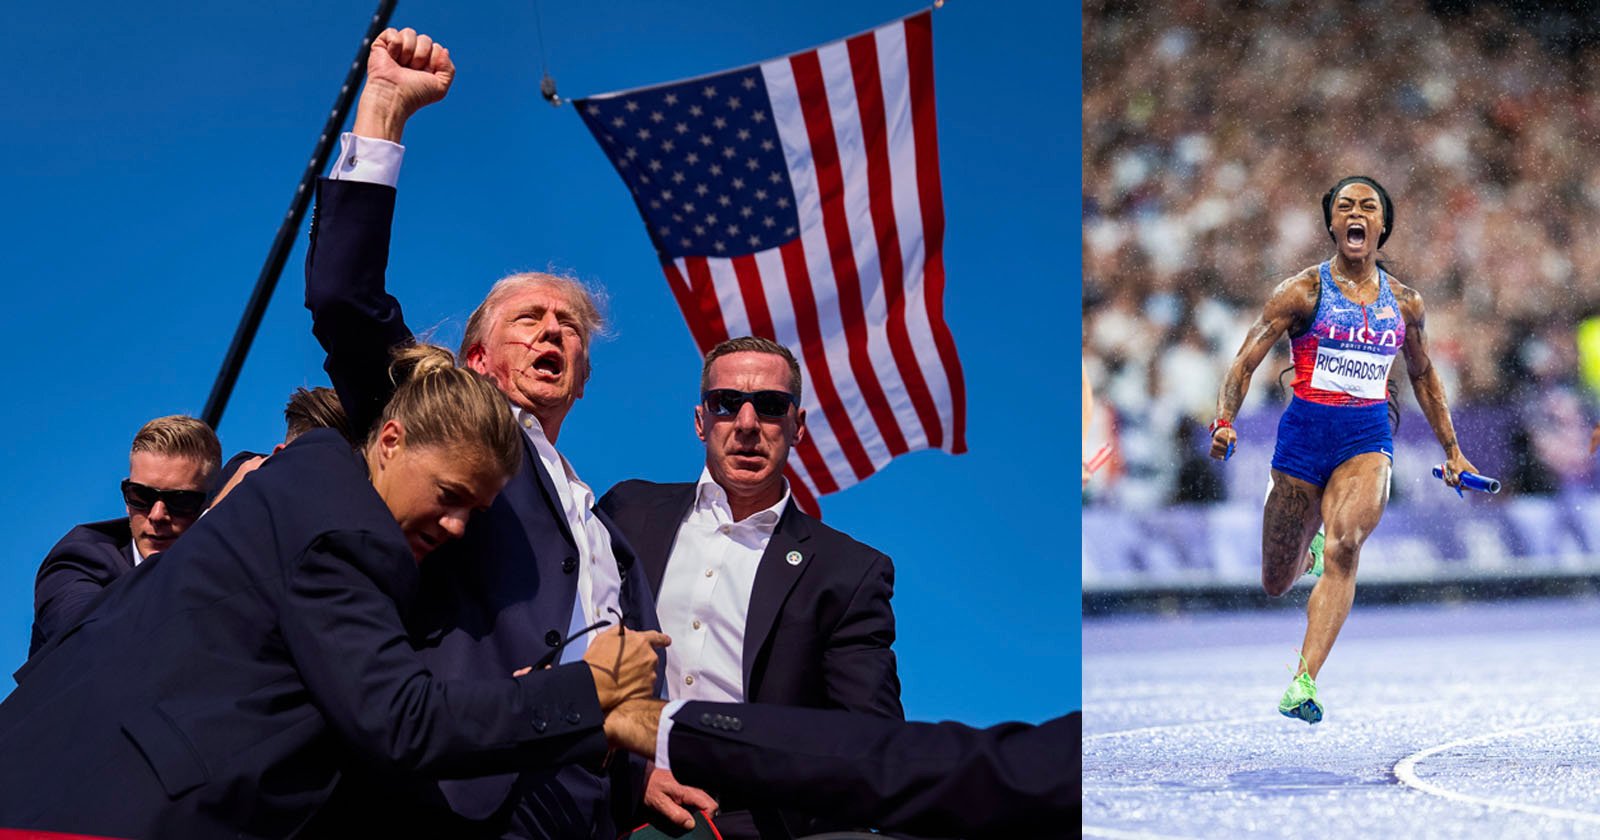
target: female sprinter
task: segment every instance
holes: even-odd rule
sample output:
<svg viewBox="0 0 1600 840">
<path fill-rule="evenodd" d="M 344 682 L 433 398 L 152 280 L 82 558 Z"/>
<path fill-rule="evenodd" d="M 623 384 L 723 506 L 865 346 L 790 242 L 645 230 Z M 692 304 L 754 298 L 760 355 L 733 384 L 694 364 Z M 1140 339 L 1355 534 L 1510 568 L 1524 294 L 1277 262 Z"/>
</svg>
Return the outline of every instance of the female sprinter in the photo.
<svg viewBox="0 0 1600 840">
<path fill-rule="evenodd" d="M 1289 333 L 1294 366 L 1293 397 L 1280 421 L 1263 521 L 1262 583 L 1268 595 L 1281 596 L 1313 564 L 1307 550 L 1320 525 L 1325 527 L 1324 569 L 1310 596 L 1299 668 L 1279 704 L 1281 714 L 1315 724 L 1324 716 L 1314 682 L 1350 610 L 1362 545 L 1378 524 L 1388 500 L 1393 446 L 1386 402 L 1386 381 L 1396 353 L 1403 351 L 1411 384 L 1424 414 L 1445 452 L 1444 479 L 1452 487 L 1459 486 L 1461 473 L 1476 470 L 1459 448 L 1441 382 L 1429 359 L 1422 296 L 1391 278 L 1376 255 L 1395 225 L 1393 205 L 1385 189 L 1370 177 L 1342 178 L 1322 199 L 1325 224 L 1337 250 L 1333 258 L 1279 283 L 1251 327 L 1223 382 L 1212 427 L 1211 457 L 1224 459 L 1237 439 L 1232 424 L 1254 371 L 1281 335 Z"/>
</svg>

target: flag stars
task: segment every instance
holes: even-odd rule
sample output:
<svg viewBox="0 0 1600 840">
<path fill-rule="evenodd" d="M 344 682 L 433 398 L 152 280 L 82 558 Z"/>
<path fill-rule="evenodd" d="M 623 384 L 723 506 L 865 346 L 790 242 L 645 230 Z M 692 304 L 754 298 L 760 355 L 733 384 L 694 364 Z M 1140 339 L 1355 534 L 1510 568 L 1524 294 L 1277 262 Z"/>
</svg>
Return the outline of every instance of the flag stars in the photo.
<svg viewBox="0 0 1600 840">
<path fill-rule="evenodd" d="M 686 179 L 683 173 L 675 171 L 671 177 L 672 182 L 676 184 L 683 184 Z"/>
<path fill-rule="evenodd" d="M 739 232 L 739 226 L 736 224 L 730 224 L 725 229 L 728 236 L 737 236 Z"/>
<path fill-rule="evenodd" d="M 716 88 L 709 85 L 703 88 L 702 92 L 705 98 L 710 99 L 714 99 L 717 94 Z"/>
<path fill-rule="evenodd" d="M 738 110 L 741 106 L 741 101 L 739 97 L 729 97 L 726 102 L 727 107 L 731 110 Z"/>
<path fill-rule="evenodd" d="M 696 117 L 702 116 L 704 112 L 702 108 L 698 105 L 691 105 L 689 109 L 691 116 Z"/>
<path fill-rule="evenodd" d="M 736 154 L 735 150 L 730 146 L 728 147 L 724 147 L 723 152 L 722 152 L 725 158 L 732 159 Z"/>
<path fill-rule="evenodd" d="M 708 186 L 702 183 L 695 187 L 696 194 L 704 198 L 710 191 Z"/>
<path fill-rule="evenodd" d="M 699 138 L 699 142 L 704 146 L 711 146 L 713 143 L 713 139 L 709 135 L 703 134 Z"/>
<path fill-rule="evenodd" d="M 783 179 L 782 175 L 775 171 L 774 171 L 769 174 L 769 181 L 774 184 L 778 184 L 782 183 Z"/>
<path fill-rule="evenodd" d="M 713 119 L 712 123 L 714 127 L 719 130 L 726 128 L 727 124 L 726 119 L 720 116 L 718 116 Z"/>
<path fill-rule="evenodd" d="M 624 108 L 631 113 L 637 112 L 639 110 L 639 106 L 634 100 L 627 100 L 624 104 Z"/>
<path fill-rule="evenodd" d="M 723 171 L 720 164 L 713 163 L 709 168 L 710 173 L 714 176 L 721 176 Z"/>
<path fill-rule="evenodd" d="M 753 172 L 759 168 L 760 164 L 756 158 L 748 158 L 746 164 L 747 168 Z"/>
<path fill-rule="evenodd" d="M 697 165 L 700 159 L 698 153 L 692 151 L 686 154 L 685 160 L 691 165 Z"/>
<path fill-rule="evenodd" d="M 702 236 L 705 234 L 705 230 L 704 226 L 700 225 L 696 225 L 692 228 L 697 236 Z"/>
<path fill-rule="evenodd" d="M 736 189 L 744 189 L 745 183 L 742 178 L 734 177 L 731 182 L 732 186 Z"/>
<path fill-rule="evenodd" d="M 738 140 L 745 141 L 750 140 L 751 133 L 748 129 L 742 128 L 737 133 Z"/>
<path fill-rule="evenodd" d="M 757 86 L 754 77 L 747 76 L 741 81 L 742 87 L 746 90 L 752 90 Z"/>
<path fill-rule="evenodd" d="M 625 152 L 626 157 L 630 160 L 635 159 L 638 155 L 637 149 L 632 147 L 628 147 Z"/>
<path fill-rule="evenodd" d="M 685 221 L 684 217 L 678 213 L 673 213 L 672 218 L 674 222 L 681 223 Z"/>
<path fill-rule="evenodd" d="M 678 101 L 678 96 L 674 93 L 667 93 L 664 99 L 665 103 L 669 106 L 676 105 Z"/>
<path fill-rule="evenodd" d="M 616 128 L 622 128 L 626 123 L 625 118 L 618 116 L 611 120 L 611 124 Z"/>
<path fill-rule="evenodd" d="M 753 234 L 748 237 L 747 242 L 751 248 L 757 248 L 760 244 L 760 238 Z"/>
<path fill-rule="evenodd" d="M 675 142 L 670 139 L 663 141 L 661 147 L 664 153 L 670 153 L 674 151 L 675 147 Z"/>
<path fill-rule="evenodd" d="M 587 114 L 590 116 L 600 116 L 600 108 L 596 105 L 592 104 L 588 104 L 585 109 Z"/>
<path fill-rule="evenodd" d="M 681 122 L 677 122 L 674 126 L 674 131 L 681 135 L 687 133 L 689 129 L 687 123 Z"/>
<path fill-rule="evenodd" d="M 716 251 L 720 253 L 726 251 L 726 246 L 724 242 L 719 240 L 714 243 L 714 247 Z"/>
<path fill-rule="evenodd" d="M 787 226 L 785 229 L 785 235 L 789 237 L 793 237 L 797 232 L 795 226 Z"/>
<path fill-rule="evenodd" d="M 768 228 L 776 227 L 776 221 L 771 215 L 763 217 L 762 224 Z"/>
<path fill-rule="evenodd" d="M 740 212 L 741 217 L 748 219 L 755 213 L 752 208 L 748 206 L 742 206 L 739 212 Z"/>
<path fill-rule="evenodd" d="M 650 115 L 651 121 L 658 124 L 664 121 L 665 117 L 663 113 L 659 111 L 653 111 Z"/>
<path fill-rule="evenodd" d="M 650 184 L 651 180 L 648 176 L 641 173 L 638 177 L 641 182 L 645 184 Z"/>
<path fill-rule="evenodd" d="M 659 160 L 653 159 L 648 162 L 648 168 L 653 172 L 660 172 L 663 168 L 662 164 Z"/>
<path fill-rule="evenodd" d="M 692 241 L 690 239 L 685 237 L 680 239 L 681 246 L 686 249 L 692 245 Z"/>
<path fill-rule="evenodd" d="M 760 144 L 763 151 L 773 151 L 775 147 L 775 143 L 770 139 L 763 139 Z"/>
<path fill-rule="evenodd" d="M 727 207 L 731 206 L 732 202 L 730 198 L 726 195 L 719 195 L 717 200 L 720 206 Z"/>
<path fill-rule="evenodd" d="M 768 192 L 764 189 L 757 189 L 754 194 L 758 201 L 765 201 L 768 196 Z"/>
<path fill-rule="evenodd" d="M 663 237 L 670 235 L 670 227 L 664 225 L 657 228 L 658 234 Z"/>
<path fill-rule="evenodd" d="M 652 209 L 661 209 L 662 205 L 659 199 L 652 199 L 649 203 Z"/>
<path fill-rule="evenodd" d="M 667 190 L 661 190 L 660 197 L 662 201 L 672 201 L 674 198 L 674 193 L 669 189 Z"/>
<path fill-rule="evenodd" d="M 638 139 L 642 141 L 649 140 L 651 136 L 650 130 L 646 128 L 642 128 L 638 130 L 637 135 Z"/>
<path fill-rule="evenodd" d="M 716 214 L 712 213 L 708 213 L 705 217 L 705 224 L 709 226 L 716 225 L 718 221 Z"/>
<path fill-rule="evenodd" d="M 750 119 L 757 124 L 764 122 L 767 118 L 764 112 L 765 111 L 757 110 L 752 113 Z"/>
<path fill-rule="evenodd" d="M 695 204 L 692 202 L 684 202 L 682 205 L 683 211 L 686 213 L 695 213 Z"/>
<path fill-rule="evenodd" d="M 786 209 L 790 206 L 790 202 L 787 197 L 779 197 L 775 203 L 780 209 Z"/>
</svg>

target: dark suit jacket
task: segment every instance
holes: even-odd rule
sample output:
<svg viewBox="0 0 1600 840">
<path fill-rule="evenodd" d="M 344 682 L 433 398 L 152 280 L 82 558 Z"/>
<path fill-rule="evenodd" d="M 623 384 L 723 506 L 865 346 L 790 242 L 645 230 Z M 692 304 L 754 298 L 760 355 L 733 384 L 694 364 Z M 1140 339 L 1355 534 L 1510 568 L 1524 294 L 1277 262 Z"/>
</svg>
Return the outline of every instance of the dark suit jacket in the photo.
<svg viewBox="0 0 1600 840">
<path fill-rule="evenodd" d="M 578 552 L 553 484 L 529 445 L 525 447 L 524 465 L 487 511 L 472 518 L 464 538 L 435 552 L 422 567 L 424 590 L 411 629 L 421 657 L 435 673 L 456 679 L 501 677 L 536 661 L 559 644 L 569 627 L 576 595 Z M 391 348 L 413 340 L 397 300 L 384 289 L 395 189 L 369 183 L 324 180 L 320 182 L 307 259 L 307 306 L 312 312 L 314 332 L 327 353 L 325 368 L 348 415 L 352 432 L 363 437 L 375 422 L 393 390 L 388 374 Z M 642 760 L 618 760 L 606 772 L 575 766 L 552 772 L 447 783 L 434 791 L 413 791 L 404 804 L 431 807 L 445 801 L 456 814 L 482 824 L 451 826 L 457 836 L 479 829 L 496 835 L 513 808 L 521 836 L 615 837 L 614 820 L 634 809 L 643 791 Z M 613 547 L 622 577 L 622 607 L 631 628 L 659 629 L 651 596 L 630 548 L 613 527 Z M 394 810 L 395 798 L 385 798 L 384 807 Z"/>
<path fill-rule="evenodd" d="M 152 559 L 23 669 L 19 687 L 0 706 L 0 825 L 130 837 L 284 837 L 293 834 L 328 796 L 350 751 L 387 766 L 437 774 L 482 774 L 604 755 L 602 717 L 588 667 L 579 664 L 522 677 L 450 682 L 428 672 L 408 644 L 401 614 L 418 589 L 417 565 L 393 516 L 366 478 L 364 464 L 336 432 L 318 430 L 282 451 L 158 558 Z"/>
<path fill-rule="evenodd" d="M 890 558 L 801 512 L 792 501 L 784 511 L 759 562 L 746 618 L 743 664 L 745 699 L 750 702 L 848 710 L 886 717 L 904 718 L 894 652 L 895 624 L 892 610 L 893 568 Z M 597 505 L 610 514 L 639 554 L 653 593 L 659 594 L 677 532 L 694 503 L 695 483 L 661 484 L 633 479 L 614 486 Z M 840 827 L 822 811 L 823 821 L 799 814 L 763 811 L 748 815 L 739 813 L 750 806 L 724 791 L 712 790 L 724 808 L 716 823 L 730 837 L 780 837 Z M 793 551 L 802 555 L 799 565 L 786 560 Z"/>
<path fill-rule="evenodd" d="M 688 785 L 718 787 L 763 804 L 829 813 L 888 829 L 942 837 L 1070 837 L 1081 832 L 1081 716 L 1075 712 L 1037 726 L 1012 722 L 981 730 L 956 723 L 907 723 L 842 712 L 755 705 L 689 702 L 673 718 L 667 753 L 674 776 Z"/>
<path fill-rule="evenodd" d="M 36 577 L 34 605 L 35 612 L 28 655 L 33 656 L 52 638 L 60 634 L 86 613 L 91 605 L 110 584 L 134 568 L 132 539 L 128 518 L 123 518 L 80 525 L 74 528 L 51 549 L 41 565 Z"/>
</svg>

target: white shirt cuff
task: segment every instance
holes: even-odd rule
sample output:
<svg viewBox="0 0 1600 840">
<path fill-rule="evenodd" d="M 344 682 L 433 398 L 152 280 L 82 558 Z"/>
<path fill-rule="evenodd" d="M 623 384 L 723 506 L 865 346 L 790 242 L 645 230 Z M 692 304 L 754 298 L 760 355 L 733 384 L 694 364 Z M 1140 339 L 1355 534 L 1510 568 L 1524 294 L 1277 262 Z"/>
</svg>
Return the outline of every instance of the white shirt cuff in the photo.
<svg viewBox="0 0 1600 840">
<path fill-rule="evenodd" d="M 671 728 L 673 724 L 672 717 L 688 700 L 674 700 L 665 705 L 660 715 L 656 745 L 655 764 L 657 768 L 670 771 L 668 749 Z"/>
<path fill-rule="evenodd" d="M 329 176 L 330 180 L 344 180 L 377 183 L 396 188 L 405 146 L 386 140 L 359 136 L 350 132 L 343 132 L 341 136 L 341 150 L 331 169 Z"/>
</svg>

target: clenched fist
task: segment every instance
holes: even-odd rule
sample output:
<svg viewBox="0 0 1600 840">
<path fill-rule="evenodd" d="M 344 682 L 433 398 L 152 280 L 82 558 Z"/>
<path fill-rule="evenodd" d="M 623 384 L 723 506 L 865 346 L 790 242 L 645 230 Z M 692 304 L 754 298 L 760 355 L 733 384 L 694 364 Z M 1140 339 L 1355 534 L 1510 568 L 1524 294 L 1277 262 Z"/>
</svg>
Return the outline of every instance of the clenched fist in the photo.
<svg viewBox="0 0 1600 840">
<path fill-rule="evenodd" d="M 367 61 L 367 81 L 359 102 L 353 130 L 357 135 L 399 142 L 406 120 L 418 110 L 445 97 L 455 77 L 455 68 L 447 49 L 427 36 L 409 28 L 398 30 L 389 27 L 374 40 Z"/>
<path fill-rule="evenodd" d="M 665 634 L 653 631 L 624 631 L 619 627 L 613 626 L 595 637 L 590 643 L 583 657 L 591 668 L 601 709 L 608 712 L 623 701 L 652 697 L 659 657 L 658 650 L 670 644 L 670 639 Z"/>
</svg>

